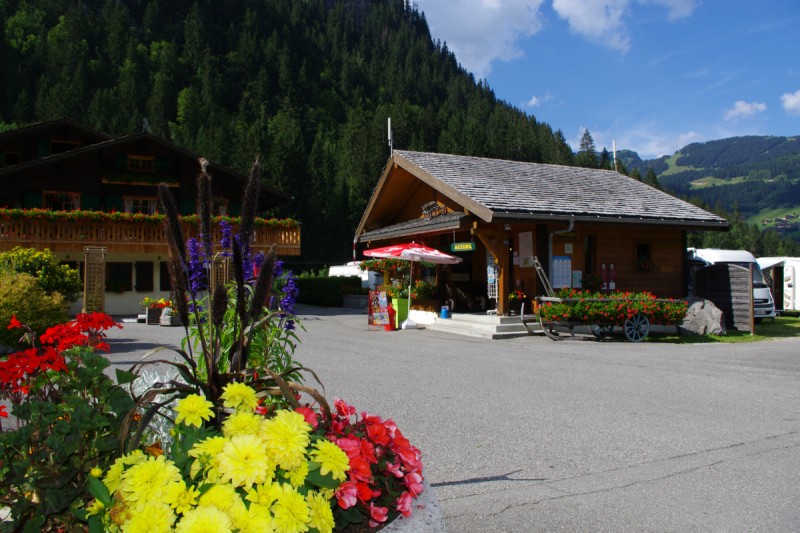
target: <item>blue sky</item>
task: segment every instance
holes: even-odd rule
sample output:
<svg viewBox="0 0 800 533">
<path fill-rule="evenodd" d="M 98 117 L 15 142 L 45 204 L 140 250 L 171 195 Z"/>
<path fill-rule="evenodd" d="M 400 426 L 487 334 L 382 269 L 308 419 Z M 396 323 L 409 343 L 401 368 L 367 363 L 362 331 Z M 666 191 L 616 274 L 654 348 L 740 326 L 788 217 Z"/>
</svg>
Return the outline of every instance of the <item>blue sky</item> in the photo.
<svg viewBox="0 0 800 533">
<path fill-rule="evenodd" d="M 497 97 L 549 124 L 554 129 L 560 129 L 575 149 L 585 128 L 589 130 L 599 151 L 616 140 L 617 148 L 635 150 L 645 159 L 671 154 L 686 144 L 742 135 L 800 135 L 800 0 L 415 0 L 419 10 L 424 12 L 433 37 L 445 42 L 461 64 L 477 78 L 486 80 Z"/>
</svg>

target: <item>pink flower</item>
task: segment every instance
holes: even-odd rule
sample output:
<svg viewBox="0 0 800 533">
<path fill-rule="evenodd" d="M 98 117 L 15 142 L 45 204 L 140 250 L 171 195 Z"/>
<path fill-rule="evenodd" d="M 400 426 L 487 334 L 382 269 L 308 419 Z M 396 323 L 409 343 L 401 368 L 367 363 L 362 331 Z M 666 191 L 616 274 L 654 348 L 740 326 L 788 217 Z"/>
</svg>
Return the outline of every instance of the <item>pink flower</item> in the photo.
<svg viewBox="0 0 800 533">
<path fill-rule="evenodd" d="M 336 438 L 332 439 L 346 454 L 348 458 L 352 459 L 358 457 L 361 453 L 361 444 L 359 439 L 357 439 L 346 437 Z"/>
<path fill-rule="evenodd" d="M 375 506 L 372 502 L 369 509 L 370 513 L 370 527 L 375 527 L 380 524 L 386 521 L 388 516 L 388 508 L 384 507 Z"/>
<path fill-rule="evenodd" d="M 421 475 L 417 472 L 412 472 L 407 474 L 405 480 L 405 484 L 411 494 L 415 497 L 419 496 L 422 492 L 424 488 L 423 483 L 423 479 Z"/>
<path fill-rule="evenodd" d="M 339 507 L 346 510 L 357 504 L 357 489 L 354 481 L 346 481 L 340 485 L 338 489 L 336 489 L 335 494 Z"/>
<path fill-rule="evenodd" d="M 396 465 L 389 461 L 387 461 L 386 466 L 387 471 L 393 474 L 395 477 L 400 478 L 404 477 L 405 474 L 402 472 L 400 463 L 396 464 Z"/>
<path fill-rule="evenodd" d="M 407 491 L 402 493 L 396 502 L 396 510 L 406 517 L 410 516 L 412 511 L 412 504 L 413 498 L 411 494 Z"/>
</svg>

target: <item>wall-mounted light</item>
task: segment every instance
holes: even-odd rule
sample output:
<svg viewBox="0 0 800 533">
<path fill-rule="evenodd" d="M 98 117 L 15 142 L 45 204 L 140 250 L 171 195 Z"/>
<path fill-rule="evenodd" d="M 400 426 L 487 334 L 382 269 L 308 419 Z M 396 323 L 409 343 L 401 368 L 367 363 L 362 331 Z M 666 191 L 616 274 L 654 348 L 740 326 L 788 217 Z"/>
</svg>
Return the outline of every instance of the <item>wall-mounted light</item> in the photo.
<svg viewBox="0 0 800 533">
<path fill-rule="evenodd" d="M 511 231 L 511 225 L 507 223 L 505 224 L 504 225 L 504 230 L 507 231 Z"/>
</svg>

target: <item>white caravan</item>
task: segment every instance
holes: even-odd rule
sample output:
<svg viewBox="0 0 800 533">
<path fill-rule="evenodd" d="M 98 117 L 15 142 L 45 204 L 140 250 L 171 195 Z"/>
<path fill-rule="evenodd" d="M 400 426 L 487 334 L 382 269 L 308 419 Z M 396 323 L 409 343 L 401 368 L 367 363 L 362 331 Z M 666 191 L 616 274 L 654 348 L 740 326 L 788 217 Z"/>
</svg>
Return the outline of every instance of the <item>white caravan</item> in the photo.
<svg viewBox="0 0 800 533">
<path fill-rule="evenodd" d="M 772 282 L 772 291 L 775 297 L 776 307 L 776 311 L 781 312 L 796 312 L 800 311 L 800 291 L 797 286 L 800 275 L 800 258 L 796 257 L 763 257 L 757 259 L 762 270 Z"/>
<path fill-rule="evenodd" d="M 760 267 L 753 254 L 744 250 L 728 250 L 712 248 L 699 249 L 688 248 L 690 262 L 704 262 L 708 264 L 733 264 L 745 267 L 753 266 L 753 287 L 754 319 L 775 318 L 775 306 L 773 298 Z"/>
</svg>

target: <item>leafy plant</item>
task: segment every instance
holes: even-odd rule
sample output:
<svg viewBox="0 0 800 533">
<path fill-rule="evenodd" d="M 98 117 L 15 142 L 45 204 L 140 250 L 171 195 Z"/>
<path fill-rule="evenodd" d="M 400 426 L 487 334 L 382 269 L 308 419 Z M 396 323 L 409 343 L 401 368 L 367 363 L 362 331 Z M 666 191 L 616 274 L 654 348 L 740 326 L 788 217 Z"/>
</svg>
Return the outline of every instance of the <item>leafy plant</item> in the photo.
<svg viewBox="0 0 800 533">
<path fill-rule="evenodd" d="M 605 324 L 620 325 L 635 314 L 645 315 L 652 324 L 673 325 L 680 323 L 686 315 L 687 303 L 681 300 L 657 299 L 653 294 L 646 292 L 637 293 L 625 292 L 615 292 L 609 294 L 563 289 L 556 294 L 567 301 L 560 302 L 543 302 L 538 309 L 543 321 L 550 322 L 581 322 L 591 324 Z"/>
<path fill-rule="evenodd" d="M 50 329 L 39 337 L 41 344 L 11 355 L 7 360 L 0 362 L 0 396 L 11 401 L 17 428 L 0 433 L 0 506 L 10 506 L 12 530 L 39 531 L 75 523 L 75 518 L 70 512 L 85 506 L 90 469 L 109 465 L 119 448 L 118 435 L 124 417 L 134 405 L 130 396 L 104 373 L 109 361 L 94 351 L 108 348 L 103 341 L 104 331 L 110 327 L 119 327 L 106 315 L 96 313 L 89 315 L 80 315 L 74 320 Z M 123 384 L 132 377 L 127 373 L 118 371 L 117 380 Z M 32 339 L 32 331 L 14 319 L 11 327 L 27 330 Z"/>
<path fill-rule="evenodd" d="M 9 251 L 0 253 L 0 267 L 20 273 L 24 273 L 34 276 L 41 287 L 47 294 L 60 293 L 66 302 L 76 301 L 82 290 L 82 283 L 78 270 L 65 265 L 60 265 L 54 255 L 49 249 L 39 250 L 17 246 Z"/>
<path fill-rule="evenodd" d="M 46 329 L 66 321 L 68 317 L 63 298 L 60 293 L 47 294 L 34 277 L 28 274 L 5 271 L 0 271 L 0 324 L 8 324 L 13 316 L 17 316 L 20 321 L 26 324 L 35 332 L 43 333 Z M 13 349 L 23 348 L 26 344 L 19 341 L 20 337 L 19 331 L 0 328 L 0 344 Z"/>
</svg>

